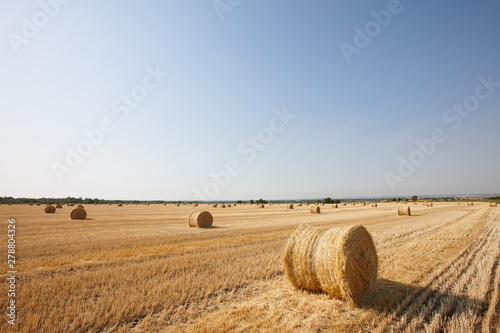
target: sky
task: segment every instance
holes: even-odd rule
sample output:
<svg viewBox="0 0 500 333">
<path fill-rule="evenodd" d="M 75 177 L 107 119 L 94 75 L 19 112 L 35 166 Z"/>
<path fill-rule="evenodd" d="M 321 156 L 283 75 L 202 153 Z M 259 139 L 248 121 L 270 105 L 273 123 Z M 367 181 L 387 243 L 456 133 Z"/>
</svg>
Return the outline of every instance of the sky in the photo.
<svg viewBox="0 0 500 333">
<path fill-rule="evenodd" d="M 500 0 L 386 1 L 207 0 L 203 1 L 169 0 L 132 1 L 60 0 L 22 1 L 0 0 L 0 196 L 27 197 L 84 197 L 110 199 L 171 200 L 225 200 L 371 197 L 500 192 L 500 130 Z"/>
</svg>

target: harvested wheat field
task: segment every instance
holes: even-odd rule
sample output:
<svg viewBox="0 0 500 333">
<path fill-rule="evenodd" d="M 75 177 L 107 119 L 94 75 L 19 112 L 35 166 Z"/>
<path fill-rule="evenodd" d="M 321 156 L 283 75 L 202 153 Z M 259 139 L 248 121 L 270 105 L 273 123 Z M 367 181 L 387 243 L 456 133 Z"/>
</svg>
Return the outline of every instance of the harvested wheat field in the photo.
<svg viewBox="0 0 500 333">
<path fill-rule="evenodd" d="M 190 228 L 186 222 L 197 208 L 190 206 L 160 205 L 86 206 L 86 220 L 71 220 L 68 211 L 60 210 L 48 215 L 39 207 L 24 205 L 0 206 L 0 219 L 3 230 L 7 230 L 8 219 L 16 218 L 16 247 L 18 332 L 363 332 L 486 332 L 500 331 L 500 209 L 478 202 L 471 206 L 437 202 L 431 210 L 423 205 L 412 207 L 411 216 L 400 217 L 396 213 L 398 204 L 379 203 L 377 209 L 365 206 L 322 207 L 321 214 L 311 214 L 308 206 L 285 209 L 279 205 L 269 205 L 263 210 L 251 205 L 239 205 L 228 210 L 206 207 L 213 217 L 213 226 L 209 228 Z M 326 293 L 297 289 L 286 277 L 283 258 L 287 242 L 301 224 L 326 229 L 363 225 L 373 240 L 378 258 L 378 276 L 355 305 Z M 8 289 L 7 275 L 2 274 L 0 297 L 4 305 Z M 0 331 L 10 330 L 3 314 Z M 7 254 L 7 242 L 2 242 L 2 252 Z"/>
</svg>

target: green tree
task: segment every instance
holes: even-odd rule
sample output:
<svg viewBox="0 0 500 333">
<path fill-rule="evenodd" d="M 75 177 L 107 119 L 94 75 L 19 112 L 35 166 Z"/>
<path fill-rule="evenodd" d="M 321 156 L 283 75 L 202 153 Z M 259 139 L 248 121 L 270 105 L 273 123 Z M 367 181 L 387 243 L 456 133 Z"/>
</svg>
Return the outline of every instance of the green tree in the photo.
<svg viewBox="0 0 500 333">
<path fill-rule="evenodd" d="M 328 204 L 333 203 L 333 200 L 329 197 L 323 199 L 323 203 Z"/>
<path fill-rule="evenodd" d="M 414 201 L 418 201 L 418 197 L 419 196 L 415 195 L 413 196 L 412 196 L 411 200 Z"/>
</svg>

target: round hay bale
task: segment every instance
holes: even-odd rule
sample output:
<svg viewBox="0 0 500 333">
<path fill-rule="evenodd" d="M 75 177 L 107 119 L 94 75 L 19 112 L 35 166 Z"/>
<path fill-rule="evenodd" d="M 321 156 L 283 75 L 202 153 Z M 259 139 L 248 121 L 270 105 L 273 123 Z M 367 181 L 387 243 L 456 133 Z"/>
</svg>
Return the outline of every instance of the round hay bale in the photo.
<svg viewBox="0 0 500 333">
<path fill-rule="evenodd" d="M 221 208 L 226 208 L 226 205 L 225 204 L 221 204 L 220 207 Z"/>
<path fill-rule="evenodd" d="M 301 207 L 302 205 L 302 203 L 299 203 L 298 206 Z"/>
<path fill-rule="evenodd" d="M 180 206 L 180 204 L 176 204 L 176 206 Z"/>
<path fill-rule="evenodd" d="M 212 207 L 214 208 L 217 208 L 218 206 L 218 204 L 216 203 L 215 204 L 214 203 Z"/>
<path fill-rule="evenodd" d="M 56 212 L 56 208 L 54 206 L 48 205 L 50 206 L 46 206 L 44 210 L 45 213 L 54 213 Z"/>
<path fill-rule="evenodd" d="M 374 207 L 378 207 L 378 204 L 376 203 L 372 203 L 372 205 L 370 206 Z"/>
<path fill-rule="evenodd" d="M 261 204 L 257 207 L 261 208 L 265 208 L 265 205 L 263 204 Z"/>
<path fill-rule="evenodd" d="M 37 202 L 36 206 L 40 206 L 42 204 L 38 203 Z"/>
<path fill-rule="evenodd" d="M 427 207 L 433 207 L 433 203 L 427 203 Z"/>
<path fill-rule="evenodd" d="M 86 218 L 87 214 L 84 208 L 80 208 L 76 207 L 78 208 L 73 209 L 70 214 L 70 218 L 73 220 L 77 219 L 79 220 L 83 220 Z"/>
<path fill-rule="evenodd" d="M 376 281 L 378 268 L 378 258 L 372 238 L 364 226 L 360 225 L 323 229 L 301 225 L 291 236 L 286 245 L 283 259 L 286 274 L 289 281 L 297 288 L 318 292 L 323 291 L 334 297 L 343 299 L 355 304 L 360 300 L 363 293 Z"/>
<path fill-rule="evenodd" d="M 194 207 L 197 207 L 198 205 L 198 203 L 194 204 Z"/>
<path fill-rule="evenodd" d="M 360 204 L 363 206 L 366 206 L 366 203 L 364 202 Z"/>
<path fill-rule="evenodd" d="M 213 220 L 212 214 L 207 211 L 197 211 L 192 213 L 191 213 L 188 220 L 188 225 L 191 227 L 207 228 L 212 226 Z"/>
<path fill-rule="evenodd" d="M 346 206 L 348 204 L 344 202 L 345 203 L 341 203 L 342 206 Z"/>
<path fill-rule="evenodd" d="M 320 207 L 318 206 L 312 206 L 310 209 L 310 213 L 314 213 L 319 214 L 320 212 Z"/>
<path fill-rule="evenodd" d="M 473 202 L 469 202 L 468 204 L 469 206 L 473 206 L 474 203 Z"/>
<path fill-rule="evenodd" d="M 227 207 L 231 207 L 231 204 L 227 204 Z"/>
<path fill-rule="evenodd" d="M 287 205 L 287 209 L 294 209 L 294 207 L 293 203 L 291 203 Z"/>
<path fill-rule="evenodd" d="M 121 207 L 123 206 L 122 203 L 120 203 L 116 206 Z"/>
<path fill-rule="evenodd" d="M 64 207 L 60 204 L 57 204 L 56 207 L 58 209 L 60 209 Z"/>
<path fill-rule="evenodd" d="M 410 207 L 406 206 L 402 207 L 398 207 L 398 215 L 410 216 L 411 215 L 411 211 Z"/>
<path fill-rule="evenodd" d="M 332 208 L 338 208 L 338 204 L 334 204 L 333 203 Z"/>
<path fill-rule="evenodd" d="M 29 203 L 29 206 L 33 206 L 33 203 Z M 1 204 L 0 203 L 0 205 L 1 205 Z"/>
<path fill-rule="evenodd" d="M 497 207 L 497 203 L 490 203 L 490 207 Z"/>
</svg>

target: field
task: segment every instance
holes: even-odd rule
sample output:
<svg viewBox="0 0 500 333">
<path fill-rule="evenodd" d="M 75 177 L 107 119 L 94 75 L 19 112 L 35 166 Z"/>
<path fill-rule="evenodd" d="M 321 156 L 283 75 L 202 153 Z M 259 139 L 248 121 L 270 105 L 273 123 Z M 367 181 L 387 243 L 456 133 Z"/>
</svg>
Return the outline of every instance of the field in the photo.
<svg viewBox="0 0 500 333">
<path fill-rule="evenodd" d="M 378 207 L 351 205 L 335 209 L 330 205 L 321 206 L 321 214 L 310 214 L 308 205 L 287 210 L 285 205 L 267 205 L 262 209 L 252 204 L 218 209 L 210 206 L 140 205 L 85 205 L 88 215 L 85 221 L 69 220 L 70 207 L 65 206 L 54 214 L 43 214 L 43 206 L 0 205 L 0 224 L 4 234 L 1 244 L 2 257 L 7 258 L 7 224 L 9 218 L 16 218 L 16 250 L 18 278 L 16 288 L 18 317 L 15 331 L 22 332 L 272 332 L 357 332 L 361 331 L 390 332 L 489 332 L 500 331 L 500 209 L 476 202 L 473 206 L 453 203 L 434 203 L 434 207 L 410 204 L 412 216 L 397 216 L 397 204 L 379 203 Z M 378 282 L 364 297 L 358 308 L 325 294 L 297 290 L 287 281 L 283 269 L 282 255 L 287 238 L 302 223 L 324 227 L 363 224 L 373 236 L 379 259 Z M 201 209 L 211 211 L 215 225 L 210 229 L 188 228 L 187 221 L 190 212 Z M 0 286 L 0 307 L 6 312 L 8 284 L 3 269 Z M 14 331 L 2 312 L 0 332 Z"/>
</svg>

